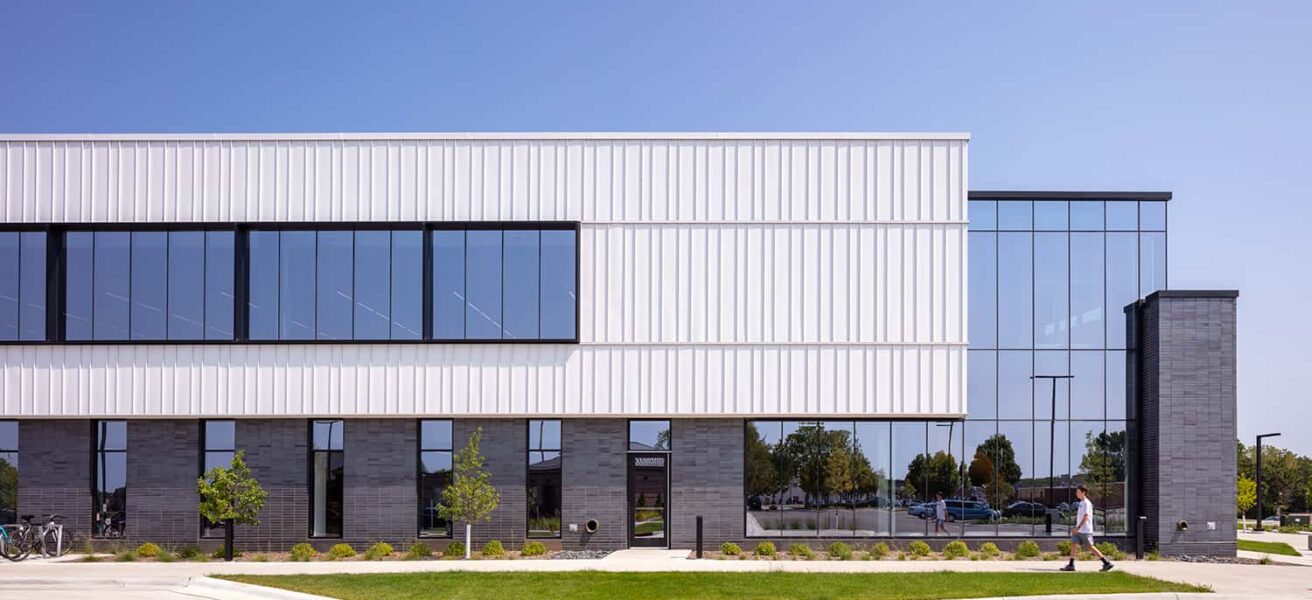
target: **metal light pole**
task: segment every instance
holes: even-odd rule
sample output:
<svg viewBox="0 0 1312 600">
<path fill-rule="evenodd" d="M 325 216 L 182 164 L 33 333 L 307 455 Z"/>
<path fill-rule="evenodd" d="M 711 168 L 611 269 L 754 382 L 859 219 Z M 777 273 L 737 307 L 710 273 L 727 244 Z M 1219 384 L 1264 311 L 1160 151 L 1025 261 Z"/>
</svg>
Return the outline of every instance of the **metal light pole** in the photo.
<svg viewBox="0 0 1312 600">
<path fill-rule="evenodd" d="M 1262 519 L 1263 499 L 1262 474 L 1262 439 L 1270 437 L 1276 437 L 1281 435 L 1281 433 L 1270 433 L 1256 436 L 1256 482 L 1257 504 L 1257 522 L 1254 530 L 1259 532 L 1263 531 Z"/>
<path fill-rule="evenodd" d="M 1040 379 L 1051 380 L 1052 384 L 1050 421 L 1049 484 L 1047 503 L 1051 504 L 1055 498 L 1055 432 L 1056 410 L 1056 384 L 1059 379 L 1071 380 L 1075 376 L 1069 375 L 1032 375 L 1031 380 Z M 1045 519 L 1045 534 L 1052 535 L 1052 507 L 1048 506 Z"/>
</svg>

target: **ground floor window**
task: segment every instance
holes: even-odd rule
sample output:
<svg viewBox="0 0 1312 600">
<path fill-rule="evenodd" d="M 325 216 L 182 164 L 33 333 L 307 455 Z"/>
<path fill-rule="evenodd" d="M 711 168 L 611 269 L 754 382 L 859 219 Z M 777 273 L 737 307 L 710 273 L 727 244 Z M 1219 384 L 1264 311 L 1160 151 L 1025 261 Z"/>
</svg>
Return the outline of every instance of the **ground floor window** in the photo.
<svg viewBox="0 0 1312 600">
<path fill-rule="evenodd" d="M 235 420 L 206 420 L 202 422 L 201 434 L 202 440 L 201 475 L 213 468 L 220 467 L 229 467 L 235 455 Z M 224 534 L 224 529 L 222 523 L 214 523 L 203 517 L 201 517 L 201 536 L 207 538 L 221 538 Z"/>
<path fill-rule="evenodd" d="M 419 446 L 419 536 L 424 537 L 449 537 L 451 533 L 451 524 L 439 515 L 438 507 L 443 492 L 452 480 L 452 420 L 422 420 L 419 424 L 420 433 Z"/>
<path fill-rule="evenodd" d="M 561 422 L 557 420 L 530 420 L 528 426 L 528 470 L 527 483 L 528 537 L 560 537 L 562 478 Z"/>
<path fill-rule="evenodd" d="M 126 528 L 127 482 L 126 468 L 127 462 L 126 420 L 102 420 L 93 422 L 93 478 L 92 482 L 93 504 L 93 537 L 116 538 L 123 536 Z"/>
<path fill-rule="evenodd" d="M 16 524 L 17 510 L 18 480 L 18 421 L 0 421 L 0 525 Z"/>
<path fill-rule="evenodd" d="M 344 424 L 343 420 L 313 420 L 311 426 L 310 477 L 311 537 L 341 537 L 343 529 L 344 461 L 343 442 Z"/>
<path fill-rule="evenodd" d="M 746 426 L 745 455 L 746 532 L 749 537 L 779 537 L 1068 536 L 1075 517 L 1074 487 L 1087 484 L 1095 507 L 1095 528 L 1100 533 L 1125 533 L 1128 455 L 1124 422 L 1059 420 L 1027 421 L 749 421 Z"/>
</svg>

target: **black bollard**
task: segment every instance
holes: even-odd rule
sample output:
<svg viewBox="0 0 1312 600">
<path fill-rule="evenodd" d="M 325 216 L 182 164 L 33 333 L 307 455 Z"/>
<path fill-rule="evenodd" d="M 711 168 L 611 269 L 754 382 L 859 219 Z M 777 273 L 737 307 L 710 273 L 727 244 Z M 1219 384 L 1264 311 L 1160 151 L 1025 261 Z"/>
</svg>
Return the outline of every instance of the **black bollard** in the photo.
<svg viewBox="0 0 1312 600">
<path fill-rule="evenodd" d="M 699 559 L 703 557 L 703 517 L 699 515 L 696 518 L 696 557 Z"/>
</svg>

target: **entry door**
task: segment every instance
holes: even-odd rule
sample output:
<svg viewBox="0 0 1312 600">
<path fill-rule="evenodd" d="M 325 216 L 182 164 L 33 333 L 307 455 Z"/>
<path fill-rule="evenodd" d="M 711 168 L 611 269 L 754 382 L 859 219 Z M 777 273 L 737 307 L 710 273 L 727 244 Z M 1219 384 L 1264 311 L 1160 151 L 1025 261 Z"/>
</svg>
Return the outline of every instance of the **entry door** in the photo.
<svg viewBox="0 0 1312 600">
<path fill-rule="evenodd" d="M 669 454 L 638 454 L 628 454 L 628 480 L 630 545 L 634 547 L 668 547 Z"/>
</svg>

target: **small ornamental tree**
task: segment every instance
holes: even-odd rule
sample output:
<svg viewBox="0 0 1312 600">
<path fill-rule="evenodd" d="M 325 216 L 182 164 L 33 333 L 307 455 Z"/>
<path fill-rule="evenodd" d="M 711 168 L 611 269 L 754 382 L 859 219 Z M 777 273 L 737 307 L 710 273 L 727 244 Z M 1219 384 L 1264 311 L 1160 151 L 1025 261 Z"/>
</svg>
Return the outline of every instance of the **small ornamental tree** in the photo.
<svg viewBox="0 0 1312 600">
<path fill-rule="evenodd" d="M 1243 520 L 1244 529 L 1247 529 L 1247 513 L 1256 506 L 1256 483 L 1244 475 L 1240 474 L 1237 481 L 1237 486 L 1236 505 L 1239 513 Z"/>
<path fill-rule="evenodd" d="M 237 451 L 228 467 L 215 467 L 208 470 L 197 482 L 200 498 L 199 515 L 213 523 L 222 523 L 225 529 L 224 544 L 224 556 L 227 561 L 233 561 L 233 529 L 235 524 L 259 525 L 258 517 L 267 499 L 267 494 L 252 475 L 244 460 L 244 451 Z"/>
<path fill-rule="evenodd" d="M 465 559 L 470 558 L 472 523 L 490 520 L 491 514 L 500 502 L 499 492 L 490 484 L 491 474 L 483 469 L 486 459 L 480 454 L 481 428 L 477 428 L 464 448 L 459 451 L 453 459 L 453 482 L 443 490 L 438 509 L 439 516 L 449 522 L 465 522 Z"/>
</svg>

